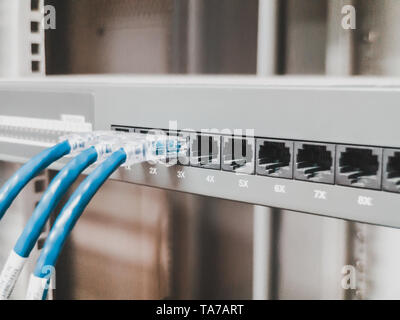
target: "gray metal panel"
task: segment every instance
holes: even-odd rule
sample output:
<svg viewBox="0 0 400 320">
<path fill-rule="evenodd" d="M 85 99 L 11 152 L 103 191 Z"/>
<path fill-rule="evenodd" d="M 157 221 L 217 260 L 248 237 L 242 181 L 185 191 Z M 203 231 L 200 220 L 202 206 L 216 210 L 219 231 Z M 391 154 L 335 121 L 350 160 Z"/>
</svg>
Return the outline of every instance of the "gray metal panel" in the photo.
<svg viewBox="0 0 400 320">
<path fill-rule="evenodd" d="M 333 217 L 387 226 L 400 227 L 400 217 L 398 209 L 400 205 L 400 194 L 347 187 L 260 176 L 243 175 L 220 171 L 178 166 L 171 168 L 157 166 L 157 175 L 153 176 L 150 172 L 149 165 L 145 164 L 133 167 L 131 171 L 121 170 L 112 177 L 116 179 L 152 186 L 214 197 L 240 201 L 303 212 L 312 213 Z M 372 199 L 372 206 L 359 204 L 359 197 L 367 197 Z M 326 192 L 326 200 L 314 198 L 317 190 Z M 248 188 L 239 187 L 240 180 L 248 180 Z M 185 179 L 178 179 L 178 173 L 181 169 L 185 171 Z M 209 183 L 207 177 L 210 175 L 214 176 L 214 183 Z M 277 192 L 279 186 L 284 186 L 285 193 Z"/>
<path fill-rule="evenodd" d="M 95 98 L 95 129 L 109 129 L 111 125 L 121 125 L 167 129 L 171 120 L 177 120 L 178 129 L 190 128 L 196 130 L 204 128 L 231 129 L 253 129 L 256 136 L 280 139 L 301 140 L 342 144 L 373 145 L 384 147 L 400 147 L 400 133 L 397 129 L 400 112 L 398 105 L 400 91 L 395 87 L 356 87 L 302 86 L 274 87 L 257 81 L 229 83 L 200 84 L 168 83 L 134 82 L 107 78 L 95 81 L 76 81 L 72 78 L 67 80 L 49 81 L 0 83 L 0 89 L 13 89 L 28 94 L 32 91 L 45 92 L 61 91 L 91 93 Z M 156 176 L 149 174 L 148 165 L 143 165 L 131 171 L 120 170 L 114 178 L 136 183 L 175 190 L 329 216 L 400 228 L 400 216 L 397 211 L 400 206 L 400 195 L 394 193 L 260 176 L 238 175 L 234 173 L 190 167 L 159 168 Z M 16 155 L 18 146 L 8 146 L 5 142 L 2 146 L 1 159 L 9 159 Z M 327 192 L 326 200 L 315 198 L 316 190 Z M 39 116 L 42 112 L 41 103 L 37 102 L 32 107 Z M 178 179 L 177 170 L 186 170 L 185 179 Z M 239 187 L 240 180 L 248 180 L 248 188 Z M 214 175 L 214 184 L 207 181 L 207 175 Z M 275 192 L 283 189 L 276 185 L 285 185 L 285 193 Z M 20 106 L 16 105 L 12 108 L 18 112 Z M 5 110 L 0 104 L 0 114 Z"/>
<path fill-rule="evenodd" d="M 398 147 L 400 143 L 400 132 L 396 131 L 400 114 L 398 104 L 400 92 L 383 90 L 341 89 L 316 89 L 252 88 L 234 89 L 222 87 L 202 88 L 150 87 L 116 88 L 104 88 L 96 93 L 97 103 L 96 125 L 100 129 L 109 128 L 110 124 L 163 128 L 168 128 L 170 120 L 177 121 L 178 129 L 190 128 L 196 130 L 209 128 L 226 129 L 254 129 L 256 135 L 262 137 L 356 144 Z"/>
<path fill-rule="evenodd" d="M 52 92 L 45 88 L 42 90 L 30 90 L 26 88 L 21 88 L 11 91 L 0 89 L 0 115 L 17 116 L 37 118 L 55 119 L 59 120 L 62 114 L 71 114 L 84 116 L 87 122 L 93 122 L 94 118 L 94 98 L 92 94 L 84 93 Z"/>
</svg>

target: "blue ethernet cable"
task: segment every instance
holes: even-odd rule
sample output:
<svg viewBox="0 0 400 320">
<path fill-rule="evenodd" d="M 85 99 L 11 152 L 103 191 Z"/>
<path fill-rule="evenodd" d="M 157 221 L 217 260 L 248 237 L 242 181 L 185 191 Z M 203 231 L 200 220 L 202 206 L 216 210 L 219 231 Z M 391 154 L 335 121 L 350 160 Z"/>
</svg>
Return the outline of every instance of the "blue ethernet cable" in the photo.
<svg viewBox="0 0 400 320">
<path fill-rule="evenodd" d="M 115 152 L 89 175 L 78 187 L 62 210 L 49 234 L 30 280 L 27 295 L 27 299 L 45 299 L 47 294 L 47 287 L 49 283 L 49 277 L 56 263 L 60 253 L 67 238 L 88 204 L 98 190 L 109 176 L 117 169 L 121 166 L 129 167 L 133 164 L 135 164 L 150 160 L 155 160 L 164 163 L 163 161 L 170 153 L 174 154 L 178 151 L 187 153 L 187 140 L 179 142 L 180 138 L 172 139 L 175 145 L 179 145 L 179 150 L 171 147 L 166 153 L 159 154 L 160 147 L 166 146 L 166 143 L 170 143 L 163 138 L 149 139 L 151 141 L 143 140 L 140 135 L 135 135 L 130 140 L 128 135 L 122 148 Z"/>
<path fill-rule="evenodd" d="M 98 155 L 97 149 L 93 146 L 81 153 L 70 161 L 56 176 L 52 181 L 32 215 L 19 238 L 14 248 L 15 252 L 22 257 L 28 257 L 43 229 L 51 213 L 55 209 L 61 198 L 84 170 L 97 161 Z"/>
<path fill-rule="evenodd" d="M 82 172 L 92 164 L 96 162 L 98 158 L 98 152 L 96 148 L 92 146 L 81 153 L 70 161 L 56 176 L 52 181 L 38 204 L 20 236 L 14 248 L 4 266 L 0 276 L 0 300 L 8 299 L 12 292 L 16 282 L 22 269 L 38 239 L 51 213 L 55 208 L 62 197 Z"/>
<path fill-rule="evenodd" d="M 51 164 L 71 152 L 71 146 L 68 140 L 66 140 L 52 147 L 41 152 L 20 168 L 3 186 L 0 190 L 0 220 L 2 219 L 5 213 L 20 192 L 27 184 L 30 181 Z"/>
<path fill-rule="evenodd" d="M 119 168 L 127 159 L 127 152 L 122 148 L 113 153 L 90 174 L 79 186 L 72 195 L 57 218 L 49 234 L 35 268 L 34 274 L 32 275 L 27 295 L 27 299 L 45 299 L 47 292 L 46 288 L 48 273 L 45 272 L 54 267 L 67 238 L 86 207 L 95 194 L 113 172 Z"/>
</svg>

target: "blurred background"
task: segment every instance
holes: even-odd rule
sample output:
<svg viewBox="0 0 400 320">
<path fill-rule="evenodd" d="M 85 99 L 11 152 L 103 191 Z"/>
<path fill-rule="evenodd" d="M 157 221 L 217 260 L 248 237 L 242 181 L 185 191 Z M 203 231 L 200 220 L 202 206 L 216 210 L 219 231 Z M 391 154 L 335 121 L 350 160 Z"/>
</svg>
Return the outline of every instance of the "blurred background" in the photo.
<svg viewBox="0 0 400 320">
<path fill-rule="evenodd" d="M 58 265 L 55 298 L 60 299 L 253 299 L 365 299 L 400 298 L 400 249 L 400 230 L 349 222 L 301 213 L 257 207 L 251 205 L 109 181 L 96 196 L 77 225 Z M 56 75 L 97 74 L 157 74 L 259 76 L 398 76 L 400 72 L 400 41 L 397 35 L 400 25 L 400 0 L 106 0 L 0 0 L 0 77 L 48 77 Z M 12 207 L 13 213 L 6 216 L 0 227 L 0 264 L 4 261 L 17 235 L 55 172 L 46 171 L 33 182 Z M 54 6 L 56 13 L 56 29 L 43 31 L 38 25 L 44 5 Z M 355 8 L 356 29 L 342 28 L 342 7 L 349 4 Z M 345 290 L 342 285 L 343 269 L 348 264 L 356 269 L 356 286 Z M 6 179 L 15 168 L 15 164 L 0 162 L 0 177 Z M 25 283 L 23 278 L 13 297 L 22 297 Z"/>
</svg>

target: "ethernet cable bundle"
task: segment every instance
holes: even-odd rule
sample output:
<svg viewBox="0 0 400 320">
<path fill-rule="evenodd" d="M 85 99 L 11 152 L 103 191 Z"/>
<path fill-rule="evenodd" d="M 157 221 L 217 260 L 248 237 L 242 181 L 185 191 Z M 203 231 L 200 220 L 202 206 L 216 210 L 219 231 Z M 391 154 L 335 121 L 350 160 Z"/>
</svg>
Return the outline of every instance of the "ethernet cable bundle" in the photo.
<svg viewBox="0 0 400 320">
<path fill-rule="evenodd" d="M 90 201 L 107 179 L 120 167 L 126 167 L 145 162 L 160 163 L 167 164 L 166 159 L 176 157 L 187 152 L 186 141 L 177 136 L 169 137 L 162 135 L 146 135 L 134 133 L 100 132 L 92 132 L 81 134 L 75 134 L 62 138 L 60 143 L 42 152 L 33 158 L 18 170 L 5 184 L 0 190 L 0 220 L 22 189 L 26 186 L 29 181 L 54 162 L 67 155 L 74 156 L 54 178 L 47 189 L 17 241 L 6 262 L 0 275 L 0 300 L 8 299 L 28 258 L 51 214 L 63 196 L 83 171 L 91 166 L 96 165 L 92 171 L 73 193 L 59 214 L 48 236 L 30 280 L 26 299 L 39 300 L 46 299 L 49 280 L 49 271 L 54 268 L 65 241 Z"/>
</svg>

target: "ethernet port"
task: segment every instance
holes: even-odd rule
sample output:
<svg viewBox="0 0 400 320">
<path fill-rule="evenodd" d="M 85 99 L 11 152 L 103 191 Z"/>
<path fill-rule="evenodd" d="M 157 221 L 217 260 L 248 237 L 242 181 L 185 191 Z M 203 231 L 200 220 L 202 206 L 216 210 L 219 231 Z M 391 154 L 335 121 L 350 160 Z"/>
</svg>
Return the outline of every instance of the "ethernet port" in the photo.
<svg viewBox="0 0 400 320">
<path fill-rule="evenodd" d="M 384 159 L 383 164 L 384 172 L 383 185 L 383 189 L 387 191 L 400 193 L 400 150 L 390 149 L 384 149 Z"/>
<path fill-rule="evenodd" d="M 126 132 L 124 133 L 134 132 L 134 129 L 130 127 L 126 126 L 123 126 L 111 125 L 111 130 L 119 132 Z"/>
<path fill-rule="evenodd" d="M 144 128 L 135 128 L 134 131 L 135 133 L 139 133 L 145 135 L 149 134 L 153 135 L 157 134 L 160 130 Z"/>
<path fill-rule="evenodd" d="M 210 169 L 221 169 L 220 152 L 220 136 L 211 134 L 201 133 L 192 133 L 190 136 L 190 165 L 196 167 L 200 167 Z"/>
<path fill-rule="evenodd" d="M 293 178 L 293 163 L 292 159 L 293 151 L 293 142 L 289 141 L 278 140 L 262 139 L 257 139 L 256 147 L 257 153 L 257 163 L 256 170 L 257 174 L 261 175 L 284 178 Z"/>
<path fill-rule="evenodd" d="M 171 165 L 177 164 L 185 166 L 188 166 L 190 162 L 190 134 L 187 132 L 169 131 L 168 134 L 167 150 L 168 158 L 168 164 Z"/>
<path fill-rule="evenodd" d="M 140 135 L 145 139 L 150 142 L 151 141 L 154 149 L 152 150 L 154 159 L 149 160 L 150 163 L 155 164 L 158 162 L 168 166 L 175 165 L 176 163 L 176 155 L 174 151 L 170 152 L 167 146 L 168 137 L 168 133 L 166 130 L 145 128 L 135 128 L 134 132 Z M 154 139 L 157 139 L 158 142 L 156 144 Z"/>
<path fill-rule="evenodd" d="M 296 142 L 295 145 L 295 168 L 294 173 L 295 179 L 323 183 L 333 184 L 335 179 L 334 172 L 335 150 L 335 146 L 331 144 Z"/>
<path fill-rule="evenodd" d="M 381 169 L 382 149 L 378 148 L 343 146 L 338 146 L 337 153 L 337 160 L 338 168 L 336 174 L 336 180 L 338 184 L 343 185 L 373 189 L 381 189 Z"/>
<path fill-rule="evenodd" d="M 254 158 L 255 142 L 254 138 L 250 138 L 235 136 L 224 136 L 222 139 L 222 170 L 227 171 L 249 174 L 254 174 Z"/>
</svg>

